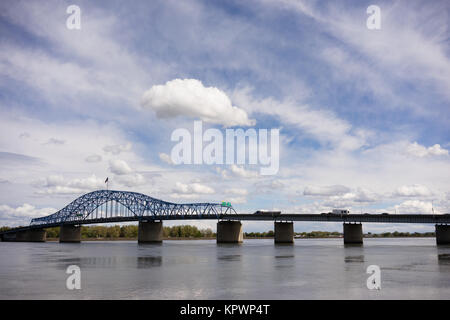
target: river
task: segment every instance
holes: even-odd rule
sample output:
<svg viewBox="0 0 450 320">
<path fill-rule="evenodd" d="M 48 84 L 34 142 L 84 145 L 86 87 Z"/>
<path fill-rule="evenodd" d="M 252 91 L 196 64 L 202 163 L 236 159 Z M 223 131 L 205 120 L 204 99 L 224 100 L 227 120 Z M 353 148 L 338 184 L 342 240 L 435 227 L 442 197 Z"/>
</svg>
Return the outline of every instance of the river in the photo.
<svg viewBox="0 0 450 320">
<path fill-rule="evenodd" d="M 160 244 L 144 245 L 131 241 L 87 241 L 79 244 L 0 242 L 0 299 L 450 299 L 450 246 L 436 247 L 434 238 L 391 238 L 387 239 L 364 239 L 364 246 L 344 246 L 342 239 L 296 239 L 294 245 L 275 245 L 271 239 L 244 240 L 244 244 L 236 245 L 216 244 L 215 240 L 168 240 Z M 370 275 L 365 272 L 369 265 L 378 265 L 381 270 L 381 290 L 369 290 L 365 283 Z M 66 286 L 66 268 L 71 265 L 79 266 L 81 290 L 69 290 Z"/>
</svg>

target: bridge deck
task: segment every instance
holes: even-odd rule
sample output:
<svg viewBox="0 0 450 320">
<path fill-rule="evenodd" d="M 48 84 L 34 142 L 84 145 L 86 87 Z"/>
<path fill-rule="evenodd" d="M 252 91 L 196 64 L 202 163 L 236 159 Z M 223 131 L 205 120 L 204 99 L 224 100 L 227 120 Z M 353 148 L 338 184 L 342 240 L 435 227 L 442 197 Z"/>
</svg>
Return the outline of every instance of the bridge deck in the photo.
<svg viewBox="0 0 450 320">
<path fill-rule="evenodd" d="M 383 214 L 350 214 L 346 215 L 328 214 L 283 214 L 276 216 L 252 214 L 221 214 L 217 215 L 188 215 L 184 216 L 180 215 L 166 216 L 168 215 L 137 217 L 138 216 L 128 217 L 117 217 L 93 219 L 87 219 L 80 221 L 65 221 L 62 225 L 75 225 L 129 222 L 143 220 L 143 221 L 160 220 L 228 220 L 253 221 L 304 221 L 327 222 L 371 223 L 410 223 L 433 224 L 450 224 L 450 214 L 433 215 L 425 214 L 407 214 L 403 215 Z M 2 234 L 34 229 L 57 227 L 62 223 L 46 223 L 48 224 L 33 225 L 11 229 L 6 231 L 0 232 Z"/>
</svg>

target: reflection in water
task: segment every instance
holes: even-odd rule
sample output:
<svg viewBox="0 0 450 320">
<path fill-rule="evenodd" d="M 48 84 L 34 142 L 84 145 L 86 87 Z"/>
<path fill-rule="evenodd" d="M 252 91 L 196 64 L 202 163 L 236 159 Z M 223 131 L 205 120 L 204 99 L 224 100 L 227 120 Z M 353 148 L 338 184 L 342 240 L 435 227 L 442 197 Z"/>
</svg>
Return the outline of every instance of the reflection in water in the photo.
<svg viewBox="0 0 450 320">
<path fill-rule="evenodd" d="M 274 257 L 277 259 L 281 259 L 292 258 L 296 257 L 293 255 L 278 255 Z"/>
<path fill-rule="evenodd" d="M 438 263 L 441 264 L 446 265 L 450 265 L 450 254 L 438 254 Z"/>
<path fill-rule="evenodd" d="M 352 243 L 348 243 L 344 244 L 345 249 L 346 248 L 359 247 L 364 247 L 364 244 Z"/>
<path fill-rule="evenodd" d="M 137 260 L 137 267 L 139 268 L 143 268 L 158 267 L 162 265 L 162 257 L 160 256 L 155 257 L 149 256 L 147 257 L 138 257 Z"/>
<path fill-rule="evenodd" d="M 112 256 L 104 257 L 100 256 L 98 257 L 92 256 L 90 257 L 83 257 L 61 258 L 57 259 L 58 266 L 62 269 L 66 269 L 68 265 L 76 265 L 80 267 L 87 267 L 102 268 L 111 267 L 117 265 L 119 257 Z"/>
<path fill-rule="evenodd" d="M 346 262 L 344 263 L 363 263 L 364 261 L 364 255 L 360 255 L 356 256 L 346 256 L 344 261 Z"/>
<path fill-rule="evenodd" d="M 77 246 L 54 243 L 0 243 L 0 299 L 226 299 L 446 299 L 450 296 L 450 247 L 436 247 L 434 239 L 406 239 L 366 239 L 364 246 L 352 245 L 343 247 L 342 239 L 303 239 L 292 246 L 279 246 L 274 244 L 272 239 L 255 240 L 247 238 L 243 244 L 218 244 L 209 240 L 187 241 L 168 241 L 160 245 L 139 245 L 130 241 L 83 243 Z M 379 265 L 382 270 L 383 288 L 375 293 L 367 289 L 366 282 L 368 276 L 365 267 L 371 264 Z M 76 292 L 66 289 L 66 268 L 70 265 L 79 265 L 82 273 L 82 292 Z"/>
<path fill-rule="evenodd" d="M 240 261 L 241 259 L 241 255 L 235 254 L 233 255 L 222 255 L 218 256 L 218 260 L 229 261 Z"/>
</svg>

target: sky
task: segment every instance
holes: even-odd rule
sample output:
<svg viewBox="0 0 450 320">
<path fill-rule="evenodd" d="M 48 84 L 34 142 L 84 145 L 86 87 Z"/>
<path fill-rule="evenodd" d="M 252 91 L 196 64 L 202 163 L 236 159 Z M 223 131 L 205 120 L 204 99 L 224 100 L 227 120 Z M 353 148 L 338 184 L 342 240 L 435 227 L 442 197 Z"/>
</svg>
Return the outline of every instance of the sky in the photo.
<svg viewBox="0 0 450 320">
<path fill-rule="evenodd" d="M 450 41 L 449 21 L 450 3 L 445 1 L 331 1 L 272 0 L 224 1 L 191 0 L 113 1 L 7 1 L 0 2 L 0 225 L 26 225 L 33 218 L 53 213 L 87 192 L 105 188 L 104 180 L 109 177 L 109 189 L 134 191 L 171 202 L 231 202 L 237 212 L 250 213 L 260 209 L 277 209 L 287 213 L 322 213 L 337 208 L 349 209 L 351 213 L 432 214 L 450 213 Z M 176 143 L 170 137 L 179 128 L 193 132 L 194 122 L 201 120 L 205 129 L 216 129 L 224 134 L 227 129 L 279 129 L 279 170 L 274 175 L 261 175 L 259 164 L 174 164 L 170 155 Z M 415 232 L 434 231 L 433 225 L 364 224 L 364 232 L 404 231 Z M 298 223 L 294 224 L 296 232 L 317 230 L 342 231 L 341 223 Z M 366 27 L 368 5 L 378 5 L 381 15 L 380 29 L 373 30 Z M 66 11 L 71 4 L 81 8 L 80 29 L 69 29 L 66 23 L 71 14 Z M 270 222 L 244 222 L 244 232 L 273 230 Z M 191 222 L 201 228 L 215 228 L 216 221 Z"/>
</svg>

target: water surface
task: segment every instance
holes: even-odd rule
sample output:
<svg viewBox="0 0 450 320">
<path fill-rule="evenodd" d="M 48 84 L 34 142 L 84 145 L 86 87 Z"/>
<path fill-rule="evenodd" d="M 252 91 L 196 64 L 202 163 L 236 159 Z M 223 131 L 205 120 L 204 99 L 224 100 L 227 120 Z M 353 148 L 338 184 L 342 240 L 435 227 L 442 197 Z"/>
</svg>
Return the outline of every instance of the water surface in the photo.
<svg viewBox="0 0 450 320">
<path fill-rule="evenodd" d="M 61 244 L 57 242 L 31 243 L 0 242 L 0 299 L 317 299 L 450 299 L 450 246 L 437 247 L 434 238 L 366 239 L 363 246 L 344 246 L 341 239 L 297 239 L 294 245 L 274 245 L 273 240 L 246 240 L 240 245 L 219 245 L 213 240 L 166 241 L 162 244 L 144 245 L 131 241 L 83 242 L 79 244 Z M 81 270 L 81 290 L 67 290 L 65 269 L 70 265 L 78 265 Z M 368 276 L 366 268 L 373 263 L 381 268 L 381 290 L 368 290 L 366 286 Z"/>
</svg>

